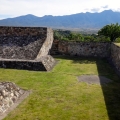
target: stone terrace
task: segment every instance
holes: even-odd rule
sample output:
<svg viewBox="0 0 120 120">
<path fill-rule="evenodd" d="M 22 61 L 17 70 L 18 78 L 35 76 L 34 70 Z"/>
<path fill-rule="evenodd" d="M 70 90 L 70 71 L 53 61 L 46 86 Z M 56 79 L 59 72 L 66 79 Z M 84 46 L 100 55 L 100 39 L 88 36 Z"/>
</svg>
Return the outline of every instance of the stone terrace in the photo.
<svg viewBox="0 0 120 120">
<path fill-rule="evenodd" d="M 50 49 L 52 45 L 53 39 L 53 33 L 52 29 L 48 28 L 36 27 L 0 27 L 0 63 L 0 67 L 7 68 L 27 69 L 30 70 L 40 70 L 49 71 L 54 66 L 55 60 L 51 57 L 53 56 L 48 55 Z"/>
</svg>

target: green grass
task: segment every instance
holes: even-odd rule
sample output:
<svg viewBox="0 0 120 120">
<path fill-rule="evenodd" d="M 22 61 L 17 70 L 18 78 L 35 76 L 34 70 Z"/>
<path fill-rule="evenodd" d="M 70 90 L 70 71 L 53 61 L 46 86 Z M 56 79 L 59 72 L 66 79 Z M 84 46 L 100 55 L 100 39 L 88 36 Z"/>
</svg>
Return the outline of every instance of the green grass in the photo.
<svg viewBox="0 0 120 120">
<path fill-rule="evenodd" d="M 95 59 L 85 58 L 60 57 L 55 57 L 59 62 L 52 71 L 48 72 L 41 72 L 22 70 L 0 69 L 0 81 L 11 81 L 16 83 L 20 87 L 25 89 L 32 90 L 32 92 L 29 97 L 28 97 L 15 109 L 4 119 L 7 120 L 116 120 L 120 119 L 120 86 L 119 77 L 115 74 L 114 70 L 110 67 L 106 60 Z M 89 84 L 82 82 L 83 83 L 78 82 L 77 77 L 84 74 L 102 75 L 107 77 L 113 80 L 113 83 L 109 83 L 109 84 L 104 86 L 93 84 Z"/>
</svg>

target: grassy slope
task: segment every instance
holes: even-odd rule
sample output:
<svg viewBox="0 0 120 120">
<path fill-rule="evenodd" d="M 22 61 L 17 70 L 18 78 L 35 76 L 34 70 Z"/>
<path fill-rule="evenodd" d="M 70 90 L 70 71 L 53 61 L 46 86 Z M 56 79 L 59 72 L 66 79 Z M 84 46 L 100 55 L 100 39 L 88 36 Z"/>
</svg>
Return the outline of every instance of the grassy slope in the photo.
<svg viewBox="0 0 120 120">
<path fill-rule="evenodd" d="M 117 76 L 107 63 L 108 62 L 100 60 L 92 59 L 87 59 L 89 60 L 84 59 L 74 58 L 74 59 L 62 57 L 63 58 L 55 58 L 59 60 L 60 60 L 56 67 L 50 72 L 39 72 L 20 70 L 0 69 L 0 81 L 10 81 L 14 82 L 19 86 L 25 89 L 27 89 L 32 90 L 32 94 L 26 99 L 14 110 L 4 119 L 7 120 L 108 120 L 111 118 L 120 118 L 119 113 L 120 115 L 120 109 L 119 104 L 120 98 L 118 97 L 117 97 L 120 91 L 119 88 L 120 83 L 118 82 L 119 78 Z M 96 84 L 90 85 L 85 83 L 81 83 L 77 81 L 77 76 L 83 74 L 94 74 L 103 75 L 108 77 L 115 81 L 113 83 L 106 86 L 94 85 Z"/>
</svg>

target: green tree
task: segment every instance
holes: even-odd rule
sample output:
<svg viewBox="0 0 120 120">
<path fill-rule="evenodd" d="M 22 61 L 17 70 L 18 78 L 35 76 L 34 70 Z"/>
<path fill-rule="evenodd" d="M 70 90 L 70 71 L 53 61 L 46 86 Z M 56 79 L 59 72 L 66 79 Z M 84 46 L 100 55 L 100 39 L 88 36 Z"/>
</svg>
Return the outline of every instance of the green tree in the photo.
<svg viewBox="0 0 120 120">
<path fill-rule="evenodd" d="M 84 40 L 82 39 L 84 39 L 82 35 L 78 33 L 70 33 L 68 37 L 69 39 L 69 40 L 82 41 Z"/>
<path fill-rule="evenodd" d="M 116 24 L 107 25 L 103 27 L 103 28 L 98 31 L 98 35 L 103 35 L 107 37 L 110 37 L 110 39 L 112 42 L 116 40 L 115 39 L 119 37 L 120 35 L 120 26 L 117 22 Z"/>
</svg>

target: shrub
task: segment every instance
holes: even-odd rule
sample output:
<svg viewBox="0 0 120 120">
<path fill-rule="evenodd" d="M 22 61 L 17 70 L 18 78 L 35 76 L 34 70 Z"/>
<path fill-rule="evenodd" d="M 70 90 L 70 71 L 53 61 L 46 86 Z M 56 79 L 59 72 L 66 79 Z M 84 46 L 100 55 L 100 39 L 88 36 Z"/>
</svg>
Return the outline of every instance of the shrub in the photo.
<svg viewBox="0 0 120 120">
<path fill-rule="evenodd" d="M 120 38 L 116 38 L 115 41 L 116 43 L 120 43 Z"/>
</svg>

